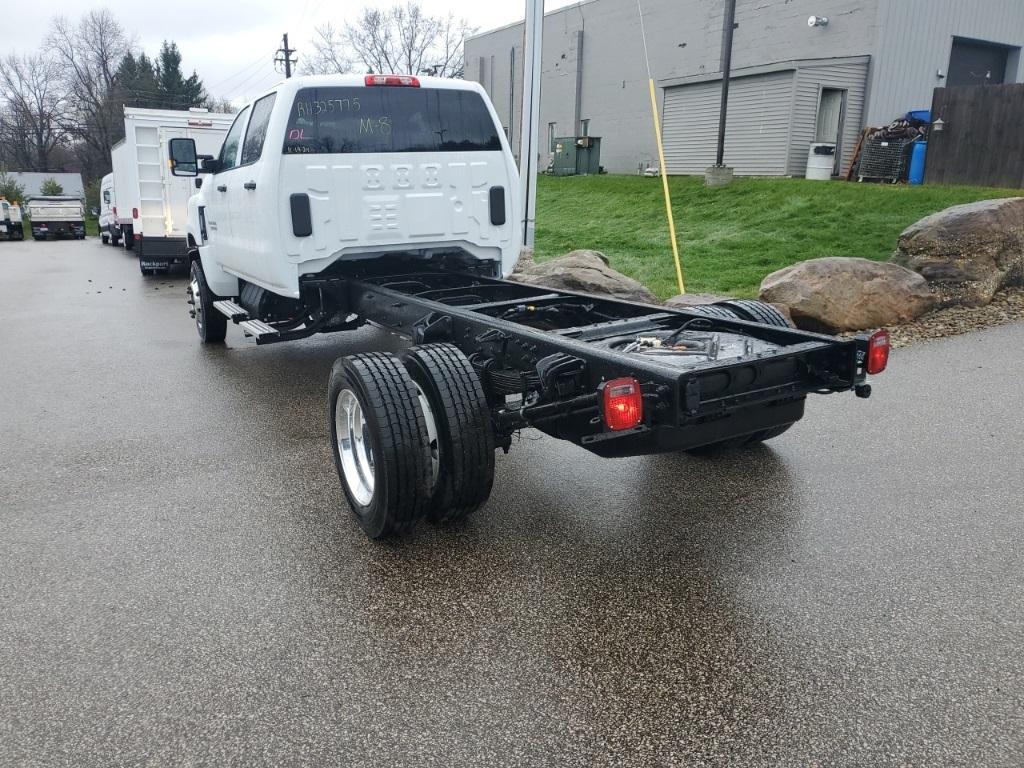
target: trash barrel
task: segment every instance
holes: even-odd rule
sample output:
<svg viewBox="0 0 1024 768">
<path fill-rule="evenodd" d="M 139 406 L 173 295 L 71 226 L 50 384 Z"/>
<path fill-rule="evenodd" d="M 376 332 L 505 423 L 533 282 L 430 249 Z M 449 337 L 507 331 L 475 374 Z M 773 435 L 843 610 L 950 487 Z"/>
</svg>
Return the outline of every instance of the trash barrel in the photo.
<svg viewBox="0 0 1024 768">
<path fill-rule="evenodd" d="M 910 185 L 922 185 L 924 182 L 926 163 L 927 147 L 927 142 L 923 141 L 918 141 L 913 144 L 909 173 L 908 176 Z"/>
<path fill-rule="evenodd" d="M 829 181 L 832 176 L 835 164 L 836 145 L 827 143 L 815 143 L 810 146 L 806 174 L 806 179 Z"/>
</svg>

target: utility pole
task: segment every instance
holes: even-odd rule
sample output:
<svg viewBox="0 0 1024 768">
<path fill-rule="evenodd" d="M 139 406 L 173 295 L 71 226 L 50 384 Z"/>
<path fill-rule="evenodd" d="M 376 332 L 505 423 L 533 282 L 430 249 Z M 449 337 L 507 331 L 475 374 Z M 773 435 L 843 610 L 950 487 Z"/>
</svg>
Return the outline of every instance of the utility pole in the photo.
<svg viewBox="0 0 1024 768">
<path fill-rule="evenodd" d="M 719 128 L 716 165 L 724 166 L 724 149 L 727 111 L 731 71 L 731 66 L 735 21 L 736 0 L 726 0 L 721 62 L 722 82 Z"/>
<path fill-rule="evenodd" d="M 733 44 L 734 31 L 735 27 L 736 0 L 725 0 L 725 15 L 724 19 L 721 61 L 722 81 L 719 125 L 717 147 L 716 164 L 705 171 L 705 178 L 707 186 L 723 186 L 728 184 L 732 181 L 733 173 L 732 169 L 725 166 L 724 159 L 724 151 Z"/>
<path fill-rule="evenodd" d="M 534 246 L 536 214 L 536 195 L 541 87 L 541 54 L 544 8 L 544 0 L 526 0 L 524 68 L 521 129 L 520 134 L 520 176 L 522 188 L 522 211 L 523 245 L 529 248 Z"/>
<path fill-rule="evenodd" d="M 283 63 L 284 65 L 286 78 L 290 78 L 292 74 L 292 65 L 296 63 L 296 60 L 292 58 L 292 54 L 296 53 L 296 50 L 289 47 L 288 38 L 288 33 L 283 33 L 283 44 L 282 48 L 278 49 L 277 53 L 283 55 L 275 59 L 275 63 Z"/>
</svg>

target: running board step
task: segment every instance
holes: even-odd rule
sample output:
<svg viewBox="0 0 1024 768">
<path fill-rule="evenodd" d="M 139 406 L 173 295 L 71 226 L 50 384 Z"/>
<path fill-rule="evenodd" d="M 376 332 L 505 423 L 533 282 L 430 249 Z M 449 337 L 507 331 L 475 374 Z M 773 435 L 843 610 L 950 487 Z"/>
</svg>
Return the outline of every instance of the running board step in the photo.
<svg viewBox="0 0 1024 768">
<path fill-rule="evenodd" d="M 248 312 L 243 308 L 231 300 L 219 300 L 214 302 L 214 308 L 227 317 L 236 324 L 249 319 Z"/>
<path fill-rule="evenodd" d="M 278 339 L 280 332 L 268 324 L 258 319 L 240 321 L 239 325 L 246 335 L 254 337 L 257 344 L 261 344 Z"/>
</svg>

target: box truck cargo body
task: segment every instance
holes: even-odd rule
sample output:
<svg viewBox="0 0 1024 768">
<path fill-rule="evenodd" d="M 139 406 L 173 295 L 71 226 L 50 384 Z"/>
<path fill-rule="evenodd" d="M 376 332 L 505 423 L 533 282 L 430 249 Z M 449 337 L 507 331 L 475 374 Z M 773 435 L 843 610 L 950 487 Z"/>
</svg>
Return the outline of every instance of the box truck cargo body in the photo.
<svg viewBox="0 0 1024 768">
<path fill-rule="evenodd" d="M 234 116 L 194 109 L 185 111 L 132 108 L 125 107 L 125 138 L 112 149 L 114 214 L 116 225 L 127 248 L 137 250 L 143 274 L 152 274 L 176 264 L 186 264 L 188 250 L 186 212 L 188 199 L 195 192 L 192 179 L 172 176 L 166 160 L 168 142 L 175 138 L 194 138 L 199 154 L 217 157 Z"/>
</svg>

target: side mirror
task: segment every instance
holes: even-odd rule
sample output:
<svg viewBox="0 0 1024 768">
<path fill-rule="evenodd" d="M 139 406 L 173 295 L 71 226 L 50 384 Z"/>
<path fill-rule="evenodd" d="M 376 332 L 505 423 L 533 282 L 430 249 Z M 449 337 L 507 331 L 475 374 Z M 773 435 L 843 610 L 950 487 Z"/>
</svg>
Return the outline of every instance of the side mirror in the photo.
<svg viewBox="0 0 1024 768">
<path fill-rule="evenodd" d="M 172 175 L 176 176 L 195 177 L 199 171 L 199 167 L 194 139 L 188 138 L 174 138 L 169 141 L 169 154 Z"/>
<path fill-rule="evenodd" d="M 200 170 L 201 172 L 212 173 L 216 173 L 220 171 L 220 164 L 219 160 L 212 157 L 201 157 Z"/>
</svg>

